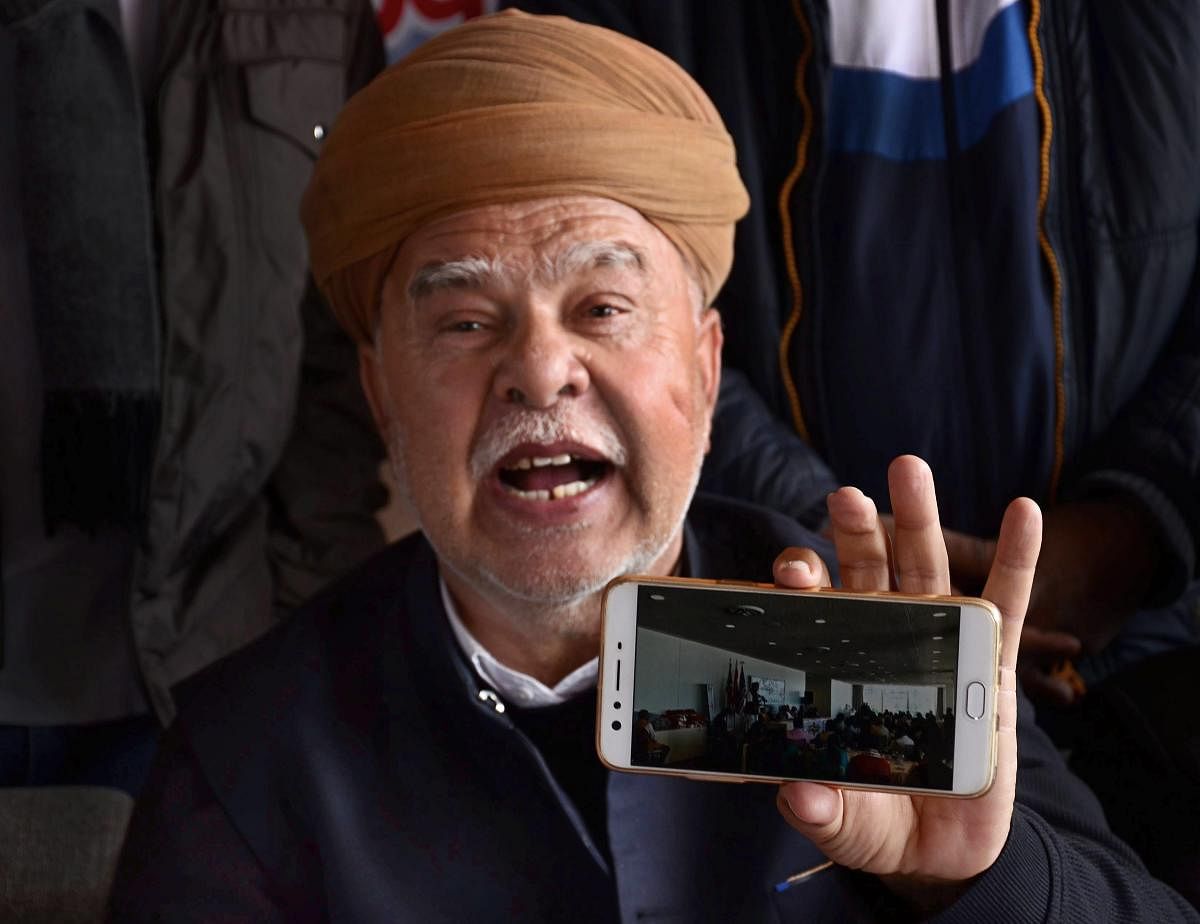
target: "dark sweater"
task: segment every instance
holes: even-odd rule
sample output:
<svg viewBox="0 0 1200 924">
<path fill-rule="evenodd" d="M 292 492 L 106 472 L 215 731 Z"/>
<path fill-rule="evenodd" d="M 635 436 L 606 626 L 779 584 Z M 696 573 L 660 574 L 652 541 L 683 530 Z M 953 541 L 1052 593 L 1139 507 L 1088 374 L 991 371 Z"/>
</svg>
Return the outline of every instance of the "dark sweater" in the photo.
<svg viewBox="0 0 1200 924">
<path fill-rule="evenodd" d="M 463 661 L 441 607 L 435 556 L 419 535 L 388 549 L 266 638 L 185 684 L 182 709 L 132 821 L 112 896 L 118 921 L 254 920 L 258 921 L 615 920 L 745 921 L 903 919 L 904 913 L 872 877 L 831 869 L 781 892 L 776 884 L 825 860 L 818 850 L 780 819 L 772 785 L 730 786 L 627 773 L 609 773 L 605 790 L 607 838 L 574 803 L 587 784 L 563 778 L 573 760 L 542 753 L 516 720 L 479 698 L 481 683 Z M 1064 766 L 1023 702 L 1019 718 L 1021 767 L 1010 839 L 997 861 L 944 916 L 946 921 L 1196 920 L 1180 896 L 1150 877 L 1130 850 L 1112 835 L 1093 796 Z M 780 548 L 820 542 L 787 519 L 742 505 L 698 499 L 688 516 L 688 561 L 698 576 L 765 580 Z"/>
</svg>

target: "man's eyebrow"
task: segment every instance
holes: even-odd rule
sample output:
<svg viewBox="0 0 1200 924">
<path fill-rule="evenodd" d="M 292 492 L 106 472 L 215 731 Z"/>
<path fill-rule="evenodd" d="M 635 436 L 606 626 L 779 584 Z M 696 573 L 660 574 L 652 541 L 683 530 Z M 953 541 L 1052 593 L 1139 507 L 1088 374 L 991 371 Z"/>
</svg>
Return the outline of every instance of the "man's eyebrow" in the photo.
<svg viewBox="0 0 1200 924">
<path fill-rule="evenodd" d="M 475 289 L 484 287 L 487 283 L 498 280 L 507 275 L 508 269 L 499 257 L 468 256 L 452 260 L 433 262 L 419 268 L 414 274 L 408 286 L 408 295 L 412 302 L 444 289 Z"/>
<path fill-rule="evenodd" d="M 486 257 L 478 255 L 428 263 L 415 272 L 408 286 L 408 295 L 412 302 L 446 289 L 480 289 L 491 283 L 506 281 L 513 270 L 499 257 Z M 646 268 L 646 259 L 643 251 L 634 245 L 619 241 L 599 240 L 575 243 L 556 255 L 544 257 L 539 267 L 540 274 L 547 282 L 558 282 L 584 270 L 602 267 L 631 267 L 644 274 Z"/>
<path fill-rule="evenodd" d="M 562 281 L 572 275 L 585 270 L 602 267 L 624 267 L 636 269 L 640 274 L 646 271 L 646 258 L 644 252 L 636 246 L 621 241 L 597 240 L 578 242 L 555 256 L 544 260 L 541 269 L 543 276 L 552 282 Z"/>
</svg>

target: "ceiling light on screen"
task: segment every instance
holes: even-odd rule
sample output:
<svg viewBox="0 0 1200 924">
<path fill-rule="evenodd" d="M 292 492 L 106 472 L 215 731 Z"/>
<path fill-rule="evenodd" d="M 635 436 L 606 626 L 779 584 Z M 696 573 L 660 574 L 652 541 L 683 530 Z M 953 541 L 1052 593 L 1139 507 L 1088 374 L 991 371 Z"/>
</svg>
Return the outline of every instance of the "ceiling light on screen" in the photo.
<svg viewBox="0 0 1200 924">
<path fill-rule="evenodd" d="M 664 596 L 660 594 L 651 594 L 650 597 L 651 600 L 658 601 L 660 602 L 665 600 Z"/>
</svg>

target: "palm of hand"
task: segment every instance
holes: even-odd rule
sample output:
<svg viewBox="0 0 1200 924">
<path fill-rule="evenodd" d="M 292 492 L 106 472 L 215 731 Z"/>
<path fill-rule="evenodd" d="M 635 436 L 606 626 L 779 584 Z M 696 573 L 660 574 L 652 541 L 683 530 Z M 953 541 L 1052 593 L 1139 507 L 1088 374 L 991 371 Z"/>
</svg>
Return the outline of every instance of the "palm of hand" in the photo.
<svg viewBox="0 0 1200 924">
<path fill-rule="evenodd" d="M 904 893 L 930 885 L 964 883 L 988 868 L 999 854 L 1008 836 L 1016 783 L 1016 655 L 1040 540 L 1040 514 L 1034 502 L 1019 498 L 1006 511 L 983 596 L 996 604 L 1002 615 L 996 779 L 987 793 L 975 799 L 963 799 L 837 789 L 817 783 L 798 783 L 781 786 L 778 802 L 785 818 L 839 864 L 883 876 L 890 886 Z M 900 457 L 889 468 L 889 486 L 895 518 L 894 547 L 870 500 L 855 489 L 844 488 L 829 497 L 831 525 L 844 587 L 854 590 L 898 589 L 907 593 L 950 593 L 946 548 L 938 519 L 932 477 L 927 466 L 916 457 Z M 776 582 L 793 588 L 828 585 L 828 572 L 812 550 L 788 549 L 775 561 Z"/>
</svg>

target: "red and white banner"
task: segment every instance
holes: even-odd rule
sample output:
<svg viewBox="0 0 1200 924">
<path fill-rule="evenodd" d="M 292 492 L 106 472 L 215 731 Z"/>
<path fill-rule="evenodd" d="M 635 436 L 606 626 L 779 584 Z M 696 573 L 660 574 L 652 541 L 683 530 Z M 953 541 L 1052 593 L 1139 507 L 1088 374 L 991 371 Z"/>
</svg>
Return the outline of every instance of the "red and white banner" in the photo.
<svg viewBox="0 0 1200 924">
<path fill-rule="evenodd" d="M 373 0 L 379 27 L 383 36 L 389 64 L 393 63 L 436 34 L 474 17 L 495 11 L 499 0 Z"/>
</svg>

